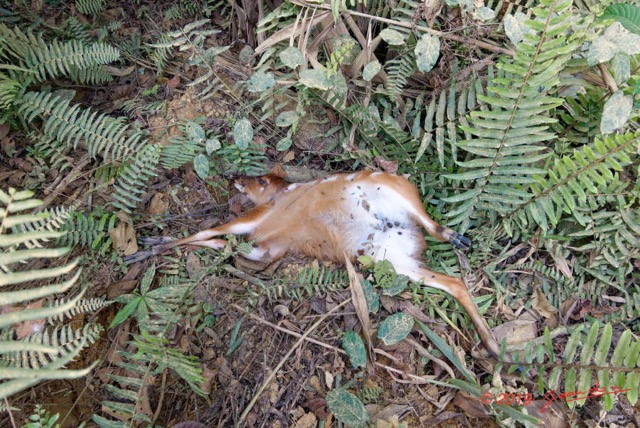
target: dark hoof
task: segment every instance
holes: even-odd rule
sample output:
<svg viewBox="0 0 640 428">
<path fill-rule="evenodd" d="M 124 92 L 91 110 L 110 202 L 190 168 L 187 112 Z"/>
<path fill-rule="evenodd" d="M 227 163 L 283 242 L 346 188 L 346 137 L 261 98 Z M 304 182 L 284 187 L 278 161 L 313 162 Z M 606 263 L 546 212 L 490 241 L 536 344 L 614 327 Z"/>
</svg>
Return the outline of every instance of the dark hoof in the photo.
<svg viewBox="0 0 640 428">
<path fill-rule="evenodd" d="M 457 233 L 456 233 L 450 241 L 453 245 L 465 251 L 470 249 L 472 243 L 470 239 L 464 236 Z"/>
<path fill-rule="evenodd" d="M 125 256 L 123 260 L 124 260 L 125 264 L 129 264 L 143 261 L 153 256 L 155 256 L 154 255 L 153 251 L 140 251 L 135 253 L 128 256 Z"/>
<path fill-rule="evenodd" d="M 157 245 L 164 244 L 170 242 L 174 240 L 174 238 L 165 236 L 166 237 L 143 237 L 138 240 L 139 243 L 143 245 Z"/>
</svg>

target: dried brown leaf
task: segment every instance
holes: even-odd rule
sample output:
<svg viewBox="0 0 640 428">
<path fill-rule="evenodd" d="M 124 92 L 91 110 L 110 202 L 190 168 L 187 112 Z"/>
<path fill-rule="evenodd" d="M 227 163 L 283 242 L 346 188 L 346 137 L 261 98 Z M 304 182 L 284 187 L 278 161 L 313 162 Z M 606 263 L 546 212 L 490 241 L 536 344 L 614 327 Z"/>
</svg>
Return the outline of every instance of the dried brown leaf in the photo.
<svg viewBox="0 0 640 428">
<path fill-rule="evenodd" d="M 15 327 L 16 339 L 19 340 L 30 336 L 36 333 L 44 331 L 46 323 L 46 319 L 38 319 L 36 320 L 30 320 L 22 322 Z M 40 299 L 27 305 L 19 310 L 22 311 L 32 309 L 43 308 L 44 299 Z M 12 308 L 11 312 L 17 311 L 19 308 Z"/>
<path fill-rule="evenodd" d="M 533 308 L 542 316 L 548 319 L 554 318 L 558 312 L 557 308 L 554 307 L 548 300 L 542 291 L 540 287 L 536 287 L 532 296 L 533 300 Z"/>
<path fill-rule="evenodd" d="M 117 215 L 120 221 L 109 233 L 112 239 L 114 248 L 118 251 L 120 255 L 130 255 L 138 251 L 138 247 L 136 239 L 136 235 L 130 219 L 124 212 L 118 212 Z"/>
<path fill-rule="evenodd" d="M 575 417 L 574 411 L 570 410 L 565 404 L 558 401 L 549 402 L 548 400 L 536 400 L 525 406 L 529 415 L 539 418 L 543 423 L 539 426 L 543 426 L 546 428 L 567 428 L 571 426 L 575 426 L 573 418 Z"/>
<path fill-rule="evenodd" d="M 326 402 L 325 398 L 319 397 L 315 397 L 306 402 L 305 407 L 315 414 L 318 419 L 324 420 L 329 414 L 326 406 Z"/>
<path fill-rule="evenodd" d="M 284 155 L 282 159 L 282 163 L 286 163 L 290 162 L 295 159 L 295 152 L 292 150 L 290 150 Z"/>
<path fill-rule="evenodd" d="M 468 416 L 476 418 L 485 418 L 489 416 L 489 414 L 485 406 L 479 398 L 466 393 L 462 391 L 458 391 L 452 403 L 453 404 L 463 410 L 464 413 Z"/>
<path fill-rule="evenodd" d="M 311 412 L 305 414 L 300 418 L 296 421 L 294 427 L 297 428 L 314 428 L 316 427 L 318 422 L 316 417 L 313 412 L 312 414 Z"/>
<path fill-rule="evenodd" d="M 373 347 L 371 339 L 372 332 L 371 327 L 371 322 L 369 316 L 369 311 L 364 292 L 357 274 L 354 267 L 345 253 L 345 263 L 349 277 L 351 294 L 352 296 L 352 303 L 355 307 L 355 311 L 362 326 L 363 332 L 369 356 L 373 357 Z"/>
<path fill-rule="evenodd" d="M 160 193 L 155 193 L 151 199 L 149 206 L 149 214 L 154 215 L 163 214 L 167 212 L 168 206 L 168 202 L 164 200 L 164 194 Z"/>
<path fill-rule="evenodd" d="M 398 170 L 398 162 L 389 160 L 381 156 L 378 156 L 374 158 L 374 162 L 385 172 L 392 174 L 396 174 Z"/>
<path fill-rule="evenodd" d="M 509 321 L 493 328 L 492 331 L 498 343 L 500 343 L 505 339 L 507 344 L 516 344 L 525 343 L 536 338 L 537 330 L 535 321 L 518 319 L 518 320 Z"/>
</svg>

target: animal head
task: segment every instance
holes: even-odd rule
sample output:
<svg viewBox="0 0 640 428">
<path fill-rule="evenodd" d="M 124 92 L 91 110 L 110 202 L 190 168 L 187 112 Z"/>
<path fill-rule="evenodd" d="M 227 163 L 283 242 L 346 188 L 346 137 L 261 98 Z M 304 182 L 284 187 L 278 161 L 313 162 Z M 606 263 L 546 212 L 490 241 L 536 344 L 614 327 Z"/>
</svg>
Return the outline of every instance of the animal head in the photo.
<svg viewBox="0 0 640 428">
<path fill-rule="evenodd" d="M 241 192 L 248 196 L 251 201 L 257 206 L 271 202 L 284 190 L 288 187 L 289 183 L 279 176 L 272 174 L 268 174 L 260 177 L 244 177 L 238 178 L 235 182 L 235 187 Z"/>
</svg>

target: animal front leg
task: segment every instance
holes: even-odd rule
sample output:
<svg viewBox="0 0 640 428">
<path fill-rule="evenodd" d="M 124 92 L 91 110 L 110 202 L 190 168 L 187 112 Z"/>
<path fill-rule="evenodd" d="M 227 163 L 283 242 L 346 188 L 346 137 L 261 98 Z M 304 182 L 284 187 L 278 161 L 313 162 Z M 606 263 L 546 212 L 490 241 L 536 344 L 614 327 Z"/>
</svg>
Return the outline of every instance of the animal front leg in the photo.
<svg viewBox="0 0 640 428">
<path fill-rule="evenodd" d="M 247 215 L 215 228 L 205 230 L 184 238 L 162 243 L 154 246 L 148 250 L 140 251 L 124 258 L 125 263 L 132 263 L 141 261 L 156 255 L 158 255 L 178 246 L 187 245 L 195 245 L 218 249 L 224 246 L 224 240 L 220 239 L 211 239 L 218 236 L 230 234 L 235 234 L 240 235 L 252 233 L 268 211 L 259 207 L 253 210 Z"/>
</svg>

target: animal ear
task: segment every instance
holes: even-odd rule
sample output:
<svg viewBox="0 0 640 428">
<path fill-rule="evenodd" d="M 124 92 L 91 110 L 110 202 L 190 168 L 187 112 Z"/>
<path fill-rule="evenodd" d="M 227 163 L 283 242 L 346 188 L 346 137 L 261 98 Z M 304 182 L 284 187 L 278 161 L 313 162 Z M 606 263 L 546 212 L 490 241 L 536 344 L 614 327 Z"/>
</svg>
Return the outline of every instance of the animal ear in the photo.
<svg viewBox="0 0 640 428">
<path fill-rule="evenodd" d="M 283 168 L 280 164 L 275 164 L 274 166 L 269 172 L 270 175 L 276 176 L 284 179 L 287 175 Z"/>
</svg>

